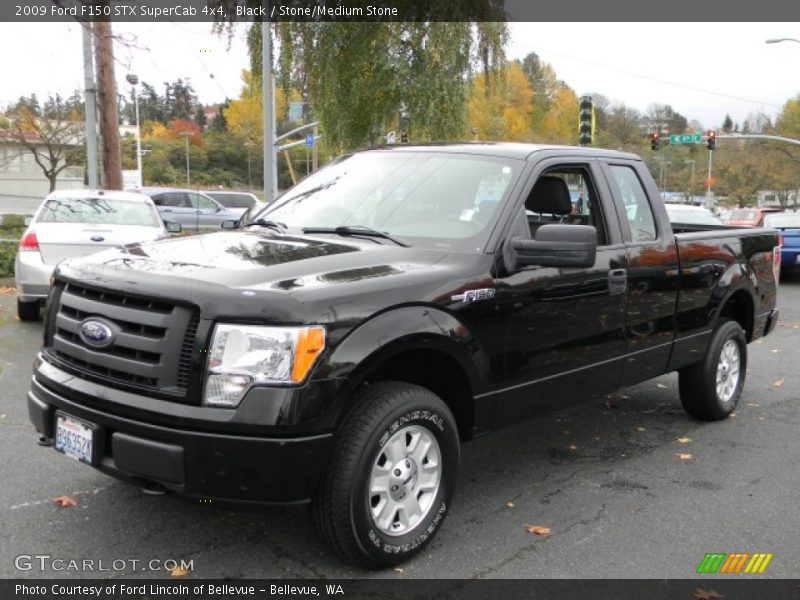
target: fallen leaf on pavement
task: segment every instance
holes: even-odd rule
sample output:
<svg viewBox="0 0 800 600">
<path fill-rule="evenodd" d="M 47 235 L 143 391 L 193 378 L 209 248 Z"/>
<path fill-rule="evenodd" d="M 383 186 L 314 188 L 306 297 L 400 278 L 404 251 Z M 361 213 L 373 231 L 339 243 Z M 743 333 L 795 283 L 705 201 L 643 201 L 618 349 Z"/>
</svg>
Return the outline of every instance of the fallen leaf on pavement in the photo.
<svg viewBox="0 0 800 600">
<path fill-rule="evenodd" d="M 515 503 L 511 501 L 509 501 L 504 505 L 508 508 L 513 508 L 515 507 Z"/>
<path fill-rule="evenodd" d="M 575 445 L 570 445 L 569 444 L 568 449 L 572 451 L 577 451 L 578 449 L 579 448 Z"/>
<path fill-rule="evenodd" d="M 73 507 L 77 505 L 77 503 L 72 497 L 65 495 L 51 499 L 53 503 L 60 507 Z"/>
<path fill-rule="evenodd" d="M 752 407 L 759 407 L 762 405 L 755 403 L 747 403 L 747 406 Z"/>
<path fill-rule="evenodd" d="M 188 570 L 181 567 L 176 567 L 172 569 L 169 572 L 170 577 L 183 577 L 189 574 Z"/>
<path fill-rule="evenodd" d="M 774 387 L 779 388 L 783 386 L 785 380 L 783 379 L 782 379 L 775 381 L 773 384 Z"/>
<path fill-rule="evenodd" d="M 0 287 L 0 295 L 7 295 L 12 294 L 16 292 L 16 288 L 14 287 Z"/>
<path fill-rule="evenodd" d="M 724 595 L 720 594 L 714 590 L 704 590 L 701 588 L 697 588 L 693 596 L 698 600 L 716 600 L 724 598 Z"/>
<path fill-rule="evenodd" d="M 640 432 L 645 432 L 646 430 L 646 428 L 642 427 L 637 427 L 637 431 Z"/>
<path fill-rule="evenodd" d="M 400 567 L 395 567 L 397 568 L 392 569 L 396 572 L 400 574 L 404 574 L 404 569 Z"/>
<path fill-rule="evenodd" d="M 525 527 L 526 531 L 532 534 L 542 536 L 546 536 L 551 533 L 551 529 L 547 527 L 539 525 L 534 525 L 526 524 Z"/>
<path fill-rule="evenodd" d="M 692 459 L 692 454 L 686 453 L 675 453 L 675 456 L 679 458 L 679 459 L 683 461 L 687 461 Z"/>
<path fill-rule="evenodd" d="M 685 444 L 690 442 L 692 441 L 691 438 L 685 437 L 680 437 L 676 439 L 677 442 L 681 444 Z"/>
<path fill-rule="evenodd" d="M 669 386 L 668 386 L 664 384 L 658 383 L 656 387 L 662 389 L 668 389 Z"/>
<path fill-rule="evenodd" d="M 773 349 L 772 352 L 775 353 L 779 353 L 782 351 L 779 349 Z"/>
</svg>

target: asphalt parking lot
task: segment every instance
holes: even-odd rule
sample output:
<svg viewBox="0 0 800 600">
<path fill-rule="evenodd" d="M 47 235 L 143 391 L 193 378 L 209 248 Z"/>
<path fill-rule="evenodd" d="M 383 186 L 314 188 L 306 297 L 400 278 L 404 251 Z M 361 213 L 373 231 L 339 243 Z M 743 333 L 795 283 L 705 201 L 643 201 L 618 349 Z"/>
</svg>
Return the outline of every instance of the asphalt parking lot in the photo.
<svg viewBox="0 0 800 600">
<path fill-rule="evenodd" d="M 306 508 L 270 512 L 194 503 L 169 496 L 151 496 L 38 445 L 25 405 L 33 358 L 41 340 L 41 325 L 16 322 L 14 294 L 0 293 L 0 475 L 0 577 L 167 577 L 167 573 L 130 566 L 101 572 L 41 570 L 35 562 L 30 570 L 17 570 L 18 555 L 46 555 L 67 560 L 141 561 L 174 559 L 194 562 L 189 578 L 291 577 L 484 578 L 684 578 L 693 577 L 706 552 L 768 552 L 774 555 L 763 577 L 797 577 L 800 572 L 800 404 L 797 392 L 800 387 L 800 273 L 782 282 L 779 294 L 781 320 L 775 334 L 751 346 L 747 382 L 736 415 L 724 422 L 708 424 L 695 421 L 683 412 L 678 399 L 675 373 L 565 411 L 523 423 L 464 445 L 456 500 L 445 526 L 426 551 L 399 569 L 368 573 L 343 564 L 324 551 Z M 51 499 L 67 494 L 76 506 L 58 507 Z M 527 532 L 526 524 L 550 528 L 546 537 Z"/>
</svg>

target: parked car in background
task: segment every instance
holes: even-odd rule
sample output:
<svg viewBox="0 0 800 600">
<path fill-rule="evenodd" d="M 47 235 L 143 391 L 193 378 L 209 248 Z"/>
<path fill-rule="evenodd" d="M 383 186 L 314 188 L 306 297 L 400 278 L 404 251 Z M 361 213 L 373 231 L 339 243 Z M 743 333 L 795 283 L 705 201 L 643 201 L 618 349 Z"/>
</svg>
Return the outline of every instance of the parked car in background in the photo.
<svg viewBox="0 0 800 600">
<path fill-rule="evenodd" d="M 177 232 L 181 229 L 175 222 L 166 227 L 151 199 L 140 194 L 112 191 L 78 190 L 64 190 L 54 192 L 47 196 L 31 220 L 21 239 L 15 261 L 15 281 L 17 292 L 17 312 L 21 322 L 39 319 L 40 308 L 49 293 L 51 275 L 56 265 L 64 259 L 83 256 L 112 247 L 134 242 L 149 241 L 165 237 L 168 231 Z"/>
<path fill-rule="evenodd" d="M 178 223 L 183 227 L 197 230 L 207 228 L 219 228 L 224 220 L 239 220 L 240 213 L 230 210 L 209 196 L 201 192 L 187 189 L 173 188 L 144 187 L 134 190 L 151 197 L 163 219 Z"/>
<path fill-rule="evenodd" d="M 683 204 L 668 204 L 665 205 L 670 222 L 691 225 L 715 225 L 724 226 L 723 222 L 715 216 L 707 209 L 703 207 Z"/>
<path fill-rule="evenodd" d="M 245 212 L 253 205 L 260 202 L 258 198 L 253 194 L 248 192 L 232 191 L 222 191 L 204 190 L 203 193 L 212 198 L 227 208 L 229 211 L 234 212 L 241 216 Z"/>
<path fill-rule="evenodd" d="M 800 213 L 795 212 L 780 213 L 768 214 L 764 219 L 764 227 L 779 230 L 781 242 L 781 268 L 782 274 L 797 267 L 800 260 Z"/>
<path fill-rule="evenodd" d="M 767 213 L 781 212 L 779 208 L 743 208 L 733 210 L 729 216 L 725 224 L 737 227 L 759 227 L 763 226 L 764 218 Z"/>
</svg>

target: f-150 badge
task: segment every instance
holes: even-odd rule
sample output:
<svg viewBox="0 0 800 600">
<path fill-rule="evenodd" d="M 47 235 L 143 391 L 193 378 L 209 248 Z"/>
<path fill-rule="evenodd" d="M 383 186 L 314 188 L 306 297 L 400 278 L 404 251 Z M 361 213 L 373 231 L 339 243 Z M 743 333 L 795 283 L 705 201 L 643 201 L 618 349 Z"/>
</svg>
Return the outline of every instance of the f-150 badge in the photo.
<svg viewBox="0 0 800 600">
<path fill-rule="evenodd" d="M 464 303 L 468 303 L 480 300 L 492 299 L 495 295 L 495 289 L 489 288 L 484 288 L 482 289 L 469 290 L 459 294 L 451 296 L 451 301 L 457 302 L 460 301 Z"/>
</svg>

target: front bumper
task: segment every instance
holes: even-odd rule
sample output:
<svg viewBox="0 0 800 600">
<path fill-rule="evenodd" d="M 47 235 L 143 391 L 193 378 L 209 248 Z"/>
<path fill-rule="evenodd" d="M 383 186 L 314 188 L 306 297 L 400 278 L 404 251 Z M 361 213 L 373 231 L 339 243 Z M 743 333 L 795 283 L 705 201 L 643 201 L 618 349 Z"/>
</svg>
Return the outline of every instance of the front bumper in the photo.
<svg viewBox="0 0 800 600">
<path fill-rule="evenodd" d="M 272 504 L 293 504 L 307 502 L 313 497 L 333 440 L 330 433 L 292 437 L 280 437 L 233 433 L 217 433 L 178 426 L 173 422 L 167 425 L 156 424 L 87 406 L 70 398 L 64 387 L 49 386 L 47 378 L 37 370 L 32 379 L 32 387 L 27 398 L 29 417 L 36 428 L 47 440 L 55 437 L 56 410 L 96 426 L 94 467 L 109 475 L 141 484 L 156 484 L 170 491 L 197 498 Z"/>
</svg>

